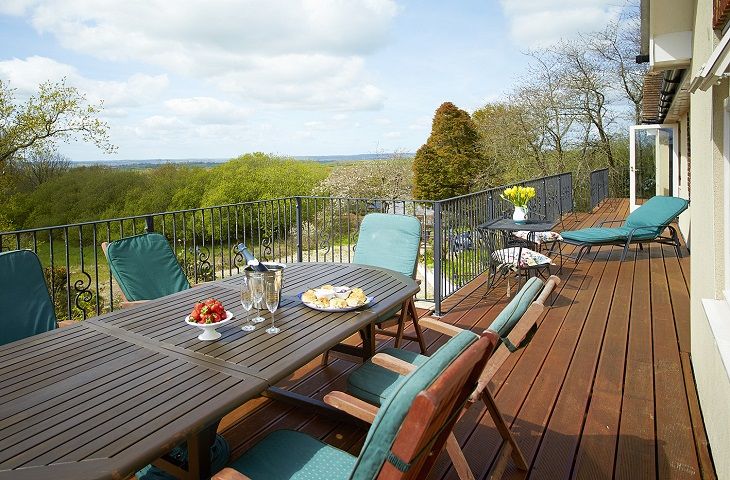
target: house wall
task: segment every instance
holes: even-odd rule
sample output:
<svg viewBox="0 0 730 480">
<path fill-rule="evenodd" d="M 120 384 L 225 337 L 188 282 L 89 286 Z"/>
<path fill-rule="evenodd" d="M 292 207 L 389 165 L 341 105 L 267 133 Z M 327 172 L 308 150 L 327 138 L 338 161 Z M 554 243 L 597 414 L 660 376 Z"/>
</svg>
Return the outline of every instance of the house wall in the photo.
<svg viewBox="0 0 730 480">
<path fill-rule="evenodd" d="M 678 134 L 680 165 L 680 178 L 677 196 L 689 199 L 689 183 L 690 179 L 689 174 L 690 163 L 689 146 L 689 112 L 685 110 L 678 118 Z M 690 229 L 691 221 L 691 207 L 679 216 L 679 228 L 684 238 L 688 248 L 692 249 L 692 241 Z"/>
<path fill-rule="evenodd" d="M 721 318 L 703 305 L 703 299 L 723 299 L 724 277 L 724 168 L 723 149 L 725 129 L 730 127 L 724 124 L 725 104 L 730 88 L 726 80 L 706 91 L 697 90 L 691 95 L 689 116 L 692 165 L 691 176 L 691 213 L 692 243 L 690 292 L 691 300 L 691 351 L 698 392 L 715 464 L 719 478 L 730 478 L 730 379 L 727 366 L 723 360 L 723 351 L 730 349 L 730 343 L 721 337 L 729 332 L 730 318 Z M 719 39 L 712 27 L 712 2 L 698 0 L 695 4 L 691 73 L 692 78 L 696 77 L 711 54 Z"/>
</svg>

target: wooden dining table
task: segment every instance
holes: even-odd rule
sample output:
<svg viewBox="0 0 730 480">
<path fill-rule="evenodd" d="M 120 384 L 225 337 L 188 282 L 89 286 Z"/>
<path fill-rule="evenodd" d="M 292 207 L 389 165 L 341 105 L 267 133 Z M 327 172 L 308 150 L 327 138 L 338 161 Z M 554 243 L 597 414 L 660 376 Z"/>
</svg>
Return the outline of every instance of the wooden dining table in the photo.
<svg viewBox="0 0 730 480">
<path fill-rule="evenodd" d="M 150 462 L 179 477 L 194 479 L 210 477 L 210 450 L 220 418 L 244 403 L 262 394 L 286 400 L 307 402 L 293 393 L 276 388 L 275 384 L 318 356 L 359 331 L 363 340 L 361 351 L 364 358 L 375 353 L 374 325 L 420 289 L 414 280 L 390 270 L 353 264 L 325 263 L 294 263 L 286 266 L 280 307 L 275 316 L 280 333 L 266 334 L 267 323 L 259 324 L 252 333 L 240 330 L 247 317 L 239 302 L 240 276 L 235 275 L 130 308 L 109 313 L 0 347 L 0 479 L 125 479 Z M 376 299 L 364 308 L 348 312 L 320 312 L 303 305 L 298 297 L 301 292 L 324 284 L 343 285 L 362 288 Z M 183 322 L 196 301 L 211 297 L 218 298 L 235 316 L 232 321 L 218 328 L 222 338 L 214 341 L 199 341 L 200 330 Z M 166 452 L 186 441 L 190 459 L 182 466 L 164 458 Z"/>
</svg>

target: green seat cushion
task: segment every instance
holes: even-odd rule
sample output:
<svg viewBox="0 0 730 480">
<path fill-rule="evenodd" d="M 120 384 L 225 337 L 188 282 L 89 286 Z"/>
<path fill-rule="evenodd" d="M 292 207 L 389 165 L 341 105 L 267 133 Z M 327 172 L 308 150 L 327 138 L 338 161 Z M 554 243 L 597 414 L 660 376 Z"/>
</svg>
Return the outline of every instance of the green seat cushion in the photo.
<svg viewBox="0 0 730 480">
<path fill-rule="evenodd" d="M 580 243 L 596 244 L 614 242 L 627 240 L 631 228 L 623 227 L 609 228 L 595 227 L 577 230 L 560 232 L 564 241 Z"/>
<path fill-rule="evenodd" d="M 153 233 L 149 233 L 121 239 L 108 244 L 107 251 L 107 258 L 114 276 L 128 301 L 151 300 L 188 289 L 190 285 L 178 262 L 176 257 L 164 235 Z"/>
<path fill-rule="evenodd" d="M 403 381 L 406 377 L 398 374 L 375 364 L 369 360 L 358 367 L 348 376 L 347 383 L 347 391 L 351 394 L 371 404 L 380 406 L 393 391 L 399 383 Z M 401 349 L 389 348 L 381 352 L 400 359 L 415 365 L 422 365 L 429 357 L 417 353 Z"/>
<path fill-rule="evenodd" d="M 55 329 L 57 325 L 54 308 L 46 285 L 42 267 L 38 258 L 31 250 L 19 250 L 0 253 L 0 308 L 2 312 L 0 319 L 0 345 L 2 345 L 34 335 Z"/>
<path fill-rule="evenodd" d="M 355 465 L 351 478 L 358 480 L 370 480 L 376 477 L 386 459 L 398 432 L 416 396 L 431 385 L 435 380 L 457 357 L 479 338 L 475 333 L 468 331 L 464 331 L 452 338 L 400 382 L 382 404 L 367 435 L 362 449 Z"/>
<path fill-rule="evenodd" d="M 303 433 L 289 430 L 278 430 L 269 434 L 243 455 L 229 465 L 253 480 L 326 480 L 349 479 L 357 458 L 348 453 L 326 444 Z"/>
<path fill-rule="evenodd" d="M 368 360 L 362 365 L 358 367 L 347 377 L 347 392 L 371 404 L 380 406 L 405 377 L 379 366 Z M 541 279 L 534 277 L 527 281 L 521 289 L 490 324 L 489 329 L 499 334 L 500 338 L 504 338 L 508 335 L 542 290 L 544 283 Z M 382 352 L 415 365 L 422 365 L 428 357 L 407 350 L 388 348 Z"/>
<path fill-rule="evenodd" d="M 361 224 L 353 260 L 354 263 L 385 268 L 399 272 L 409 277 L 415 277 L 421 238 L 421 225 L 417 217 L 391 214 L 372 213 L 365 216 Z"/>
</svg>

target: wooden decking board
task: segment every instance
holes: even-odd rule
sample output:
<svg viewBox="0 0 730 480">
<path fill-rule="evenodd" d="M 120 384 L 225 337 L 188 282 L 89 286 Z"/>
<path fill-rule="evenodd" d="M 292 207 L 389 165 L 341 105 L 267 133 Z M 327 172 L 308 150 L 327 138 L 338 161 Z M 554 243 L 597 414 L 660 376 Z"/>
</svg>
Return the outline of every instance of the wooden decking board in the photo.
<svg viewBox="0 0 730 480">
<path fill-rule="evenodd" d="M 563 275 L 563 281 L 558 290 L 555 304 L 548 311 L 530 345 L 522 351 L 515 354 L 516 367 L 511 369 L 508 361 L 492 380 L 492 391 L 509 424 L 514 420 L 537 379 L 537 375 L 550 351 L 551 347 L 563 325 L 566 315 L 570 310 L 585 278 L 584 269 L 593 267 L 595 252 L 590 255 L 577 268 L 574 264 L 566 263 Z M 464 419 L 464 424 L 478 425 L 471 431 L 484 430 L 487 434 L 477 436 L 478 442 L 468 441 L 466 447 L 469 451 L 467 458 L 474 458 L 472 465 L 473 470 L 485 474 L 493 467 L 493 461 L 502 444 L 501 438 L 497 434 L 490 417 L 482 409 L 480 419 L 470 422 Z M 594 224 L 595 218 L 587 217 L 583 225 L 588 227 Z M 510 369 L 507 380 L 503 382 L 506 367 Z M 518 434 L 518 443 L 524 448 L 523 442 Z M 449 473 L 449 478 L 454 478 L 454 473 L 452 469 Z M 515 430 L 519 431 L 519 424 Z"/>
<path fill-rule="evenodd" d="M 539 321 L 540 326 L 529 347 L 511 355 L 492 380 L 491 388 L 508 423 L 512 424 L 532 468 L 526 475 L 509 463 L 504 478 L 514 478 L 716 478 L 693 379 L 689 346 L 689 257 L 676 259 L 673 249 L 654 245 L 641 251 L 633 247 L 625 263 L 618 262 L 618 247 L 605 247 L 594 251 L 578 265 L 566 259 L 556 304 Z M 363 442 L 366 430 L 330 420 L 268 399 L 257 399 L 243 406 L 222 421 L 220 430 L 231 444 L 235 457 L 273 429 L 291 428 L 303 431 L 356 455 Z M 508 300 L 504 283 L 488 292 L 482 275 L 444 302 L 445 321 L 478 331 L 488 326 Z M 472 407 L 457 425 L 456 435 L 477 478 L 487 478 L 503 445 L 486 412 L 480 405 Z M 320 399 L 330 389 L 343 388 L 348 374 L 357 365 L 334 357 L 324 369 L 315 359 L 279 385 Z M 566 220 L 566 229 L 596 225 L 599 221 L 625 218 L 629 202 L 620 199 L 606 201 L 593 213 Z M 442 453 L 429 479 L 457 478 L 448 458 Z M 426 330 L 426 337 L 431 353 L 445 341 L 445 336 Z M 418 349 L 414 342 L 404 342 L 403 348 Z M 392 339 L 378 346 L 392 346 Z"/>
<path fill-rule="evenodd" d="M 686 479 L 698 477 L 699 471 L 696 448 L 686 448 L 694 443 L 694 439 L 680 357 L 670 294 L 666 276 L 664 256 L 661 246 L 650 245 L 651 296 L 654 356 L 654 367 L 656 406 L 656 420 L 658 473 L 661 478 Z"/>
<path fill-rule="evenodd" d="M 623 479 L 648 478 L 656 477 L 656 460 L 653 362 L 651 316 L 648 251 L 636 251 L 636 262 L 629 329 L 629 340 L 617 455 L 615 462 L 615 478 Z"/>
<path fill-rule="evenodd" d="M 608 319 L 589 406 L 581 435 L 579 448 L 575 460 L 572 477 L 579 479 L 612 478 L 621 408 L 630 308 L 630 301 L 633 285 L 634 261 L 622 262 L 617 278 L 616 288 Z"/>
</svg>

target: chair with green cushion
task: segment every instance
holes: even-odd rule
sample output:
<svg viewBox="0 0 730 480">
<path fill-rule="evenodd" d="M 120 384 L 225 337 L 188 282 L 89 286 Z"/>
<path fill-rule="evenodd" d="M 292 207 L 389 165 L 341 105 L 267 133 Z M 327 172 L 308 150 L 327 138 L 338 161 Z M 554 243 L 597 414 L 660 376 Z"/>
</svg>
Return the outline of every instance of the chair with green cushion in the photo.
<svg viewBox="0 0 730 480">
<path fill-rule="evenodd" d="M 18 250 L 0 253 L 0 308 L 2 312 L 2 322 L 3 328 L 0 329 L 0 345 L 52 330 L 58 326 L 53 304 L 46 285 L 42 266 L 36 254 L 29 250 Z"/>
<path fill-rule="evenodd" d="M 361 224 L 354 255 L 353 263 L 385 268 L 396 271 L 415 280 L 421 243 L 421 225 L 419 220 L 413 216 L 390 214 L 372 213 L 365 216 Z M 395 347 L 399 348 L 403 338 L 418 342 L 422 353 L 426 353 L 426 348 L 421 329 L 418 322 L 418 316 L 413 298 L 409 298 L 402 305 L 383 317 L 388 319 L 378 326 L 376 333 L 395 337 Z M 407 316 L 411 316 L 416 336 L 403 335 Z M 397 329 L 395 333 L 384 329 L 397 323 Z M 400 309 L 400 315 L 394 318 Z"/>
<path fill-rule="evenodd" d="M 504 344 L 505 348 L 497 349 L 487 365 L 477 388 L 471 398 L 471 404 L 480 399 L 486 403 L 497 425 L 502 421 L 487 388 L 488 383 L 491 377 L 507 358 L 510 353 L 526 346 L 535 330 L 537 318 L 543 313 L 544 302 L 560 282 L 559 277 L 551 276 L 546 283 L 535 277 L 529 279 L 516 295 L 503 309 L 492 322 L 487 330 L 495 333 L 499 339 L 499 345 Z M 402 376 L 370 360 L 354 370 L 347 379 L 347 392 L 371 405 L 381 406 L 403 380 Z M 430 358 L 411 351 L 395 349 L 385 349 L 383 353 L 418 367 Z M 473 478 L 467 467 L 462 467 L 466 462 L 455 438 L 449 453 L 462 479 Z M 422 322 L 424 326 L 449 336 L 458 335 L 463 329 L 429 318 L 424 318 Z M 511 452 L 516 464 L 524 466 L 525 462 L 506 425 L 499 431 L 511 447 Z"/>
<path fill-rule="evenodd" d="M 102 248 L 106 256 L 112 274 L 122 290 L 124 299 L 123 307 L 135 302 L 151 300 L 188 289 L 190 285 L 176 258 L 167 240 L 163 235 L 155 233 L 146 233 L 102 244 Z"/>
<path fill-rule="evenodd" d="M 371 425 L 360 453 L 357 457 L 321 442 L 303 433 L 282 430 L 271 433 L 242 456 L 231 463 L 230 467 L 213 476 L 214 480 L 261 479 L 271 480 L 298 479 L 306 480 L 371 479 L 382 478 L 405 479 L 425 478 L 443 447 L 461 409 L 477 382 L 486 360 L 498 341 L 496 334 L 489 333 L 480 337 L 471 332 L 465 331 L 450 340 L 425 362 L 407 375 L 405 379 L 370 420 Z M 335 406 L 346 411 L 357 406 L 358 400 L 340 392 Z M 329 404 L 333 393 L 324 398 Z"/>
<path fill-rule="evenodd" d="M 615 245 L 624 247 L 621 257 L 621 262 L 626 258 L 630 244 L 637 242 L 640 246 L 644 243 L 655 242 L 674 246 L 677 256 L 681 258 L 681 245 L 675 228 L 670 224 L 683 212 L 689 207 L 689 201 L 681 198 L 669 196 L 655 196 L 648 200 L 628 216 L 626 220 L 604 221 L 596 227 L 561 232 L 564 242 L 579 247 L 576 263 L 584 256 L 589 253 L 592 247 L 607 245 Z M 603 226 L 612 223 L 624 223 L 619 227 L 608 228 Z M 670 236 L 661 235 L 668 228 Z"/>
</svg>

